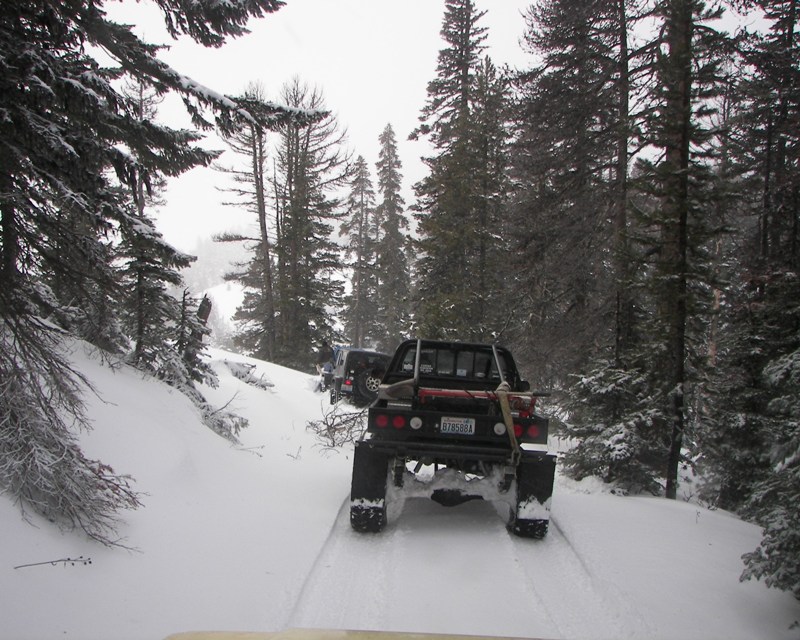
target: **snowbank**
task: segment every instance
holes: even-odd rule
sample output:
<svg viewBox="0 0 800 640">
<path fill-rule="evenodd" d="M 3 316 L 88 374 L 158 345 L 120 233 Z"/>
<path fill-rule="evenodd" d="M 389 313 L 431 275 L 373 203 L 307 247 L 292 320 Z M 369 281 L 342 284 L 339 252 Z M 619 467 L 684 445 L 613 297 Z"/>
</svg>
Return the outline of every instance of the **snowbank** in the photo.
<svg viewBox="0 0 800 640">
<path fill-rule="evenodd" d="M 349 492 L 350 450 L 333 453 L 322 450 L 304 426 L 328 408 L 326 395 L 315 393 L 316 377 L 224 352 L 212 351 L 220 388 L 203 390 L 210 402 L 246 416 L 251 426 L 241 434 L 241 446 L 233 446 L 201 425 L 194 406 L 179 393 L 124 366 L 111 370 L 79 344 L 74 351 L 74 361 L 99 392 L 86 398 L 94 429 L 80 438 L 86 453 L 135 478 L 145 506 L 125 515 L 119 531 L 130 551 L 102 547 L 74 532 L 62 533 L 35 516 L 27 524 L 8 498 L 0 499 L 0 638 L 14 640 L 74 637 L 84 639 L 162 638 L 174 632 L 196 629 L 279 630 L 293 623 L 320 626 L 333 621 L 353 628 L 368 624 L 390 630 L 532 635 L 544 630 L 551 637 L 799 638 L 800 631 L 788 628 L 800 615 L 800 605 L 786 593 L 772 591 L 755 582 L 739 584 L 740 556 L 758 544 L 759 530 L 729 515 L 667 500 L 612 497 L 560 479 L 553 500 L 553 528 L 545 542 L 518 541 L 507 536 L 497 512 L 479 503 L 448 510 L 411 501 L 379 539 L 350 532 L 344 507 Z M 498 616 L 465 597 L 481 567 L 517 567 L 481 586 L 493 594 L 535 594 L 550 620 L 523 598 Z M 255 375 L 274 383 L 258 389 L 234 377 L 222 360 L 253 363 Z M 360 575 L 366 589 L 371 574 L 370 592 L 354 586 L 332 592 L 336 584 L 353 585 Z M 446 607 L 434 606 L 445 591 L 449 594 Z M 463 557 L 477 551 L 475 566 Z M 437 577 L 414 582 L 417 575 Z"/>
</svg>

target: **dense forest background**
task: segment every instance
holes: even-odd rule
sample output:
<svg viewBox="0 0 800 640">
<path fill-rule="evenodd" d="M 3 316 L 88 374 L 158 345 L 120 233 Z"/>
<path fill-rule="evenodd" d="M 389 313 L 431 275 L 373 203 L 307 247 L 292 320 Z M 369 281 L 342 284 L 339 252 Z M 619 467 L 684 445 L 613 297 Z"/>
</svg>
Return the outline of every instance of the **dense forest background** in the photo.
<svg viewBox="0 0 800 640">
<path fill-rule="evenodd" d="M 245 255 L 226 276 L 242 286 L 246 296 L 235 314 L 237 350 L 305 370 L 323 338 L 388 351 L 404 336 L 504 342 L 512 348 L 536 386 L 555 391 L 563 433 L 576 443 L 562 462 L 572 476 L 598 475 L 621 493 L 649 492 L 675 499 L 681 469 L 696 476 L 696 499 L 740 514 L 764 526 L 763 544 L 745 558 L 745 575 L 800 595 L 800 293 L 798 243 L 800 73 L 796 0 L 705 2 L 694 0 L 554 0 L 533 2 L 525 15 L 524 45 L 538 63 L 522 71 L 498 68 L 485 53 L 486 32 L 472 0 L 445 0 L 438 65 L 412 137 L 428 141 L 427 175 L 414 185 L 414 202 L 404 202 L 396 133 L 390 123 L 376 135 L 381 154 L 374 170 L 347 150 L 345 134 L 319 91 L 295 78 L 272 103 L 255 81 L 238 96 L 215 95 L 158 60 L 158 50 L 107 18 L 100 3 L 25 1 L 0 6 L 0 486 L 20 503 L 112 544 L 116 511 L 139 505 L 129 480 L 83 455 L 73 435 L 83 420 L 81 398 L 85 385 L 60 349 L 64 335 L 77 336 L 184 391 L 199 405 L 211 429 L 233 439 L 242 422 L 208 406 L 194 383 L 214 381 L 201 356 L 209 306 L 184 286 L 181 273 L 194 260 L 164 242 L 152 219 L 165 180 L 196 166 L 210 165 L 218 155 L 199 146 L 202 131 L 214 128 L 243 162 L 223 169 L 232 180 L 231 203 L 253 213 L 257 234 L 228 233 L 217 240 L 246 247 Z M 246 20 L 279 10 L 279 0 L 207 5 L 160 1 L 169 32 L 213 48 L 243 33 Z M 183 97 L 193 129 L 174 129 L 157 123 L 159 100 L 170 91 Z M 754 31 L 723 29 L 740 14 L 757 17 Z M 114 63 L 98 63 L 98 49 Z"/>
</svg>

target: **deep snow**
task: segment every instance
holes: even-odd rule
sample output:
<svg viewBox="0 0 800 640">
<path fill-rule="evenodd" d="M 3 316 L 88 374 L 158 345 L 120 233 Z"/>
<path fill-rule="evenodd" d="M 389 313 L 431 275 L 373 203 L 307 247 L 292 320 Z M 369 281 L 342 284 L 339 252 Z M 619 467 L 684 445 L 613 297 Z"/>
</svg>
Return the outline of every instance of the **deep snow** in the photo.
<svg viewBox="0 0 800 640">
<path fill-rule="evenodd" d="M 799 638 L 800 603 L 757 582 L 740 583 L 741 555 L 759 544 L 760 530 L 730 515 L 685 502 L 611 496 L 595 483 L 557 478 L 550 535 L 542 542 L 509 537 L 497 508 L 489 502 L 473 502 L 449 509 L 415 497 L 393 506 L 391 524 L 381 536 L 358 535 L 350 530 L 347 515 L 351 450 L 325 451 L 305 426 L 329 408 L 326 396 L 315 392 L 316 377 L 211 349 L 221 386 L 203 391 L 212 403 L 235 411 L 251 420 L 235 447 L 201 425 L 193 405 L 179 393 L 123 366 L 112 371 L 79 342 L 72 351 L 75 363 L 95 385 L 98 395 L 85 396 L 94 428 L 80 438 L 86 453 L 134 477 L 145 507 L 125 514 L 119 533 L 134 551 L 102 547 L 76 532 L 62 533 L 36 516 L 26 523 L 8 497 L 0 498 L 0 638 L 158 639 L 179 631 L 207 629 L 270 631 L 293 627 L 325 627 L 559 638 Z M 262 391 L 235 378 L 221 360 L 248 361 L 276 386 Z M 92 562 L 61 563 L 15 568 L 21 565 L 81 557 Z"/>
</svg>

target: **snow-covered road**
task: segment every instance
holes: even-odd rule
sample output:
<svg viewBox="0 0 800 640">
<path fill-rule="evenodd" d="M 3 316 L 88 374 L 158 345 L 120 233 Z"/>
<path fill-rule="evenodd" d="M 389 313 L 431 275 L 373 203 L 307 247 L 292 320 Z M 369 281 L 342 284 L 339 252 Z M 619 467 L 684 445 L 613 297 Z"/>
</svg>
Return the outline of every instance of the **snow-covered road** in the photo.
<svg viewBox="0 0 800 640">
<path fill-rule="evenodd" d="M 498 635 L 545 638 L 626 637 L 652 637 L 652 630 L 636 609 L 610 584 L 595 576 L 554 519 L 547 539 L 540 541 L 516 538 L 506 532 L 504 521 L 490 502 L 472 502 L 449 509 L 425 499 L 408 499 L 393 515 L 393 521 L 382 535 L 361 535 L 350 530 L 347 499 L 343 504 L 326 542 L 307 577 L 296 606 L 287 620 L 287 627 L 306 628 L 383 629 L 416 632 Z"/>
<path fill-rule="evenodd" d="M 9 499 L 0 501 L 0 640 L 34 640 L 70 637 L 91 640 L 158 640 L 173 633 L 195 629 L 273 631 L 302 627 L 594 640 L 628 638 L 751 640 L 755 638 L 799 640 L 800 603 L 757 582 L 739 583 L 742 554 L 758 546 L 760 529 L 731 515 L 683 501 L 609 495 L 599 483 L 557 477 L 550 530 L 544 541 L 515 538 L 506 531 L 505 520 L 493 503 L 476 501 L 449 508 L 419 497 L 389 504 L 389 525 L 381 535 L 357 534 L 350 529 L 348 497 L 353 446 L 327 451 L 305 426 L 330 409 L 326 394 L 315 393 L 314 377 L 248 359 L 275 387 L 255 388 L 236 379 L 222 360 L 243 358 L 217 351 L 215 357 L 221 385 L 203 391 L 215 406 L 228 406 L 251 421 L 235 447 L 200 424 L 195 409 L 183 395 L 123 366 L 113 370 L 78 344 L 72 356 L 99 391 L 87 399 L 95 429 L 81 438 L 84 451 L 135 477 L 146 506 L 125 516 L 120 532 L 137 553 L 100 547 L 74 531 L 63 534 L 43 519 L 29 514 L 30 526 Z M 57 560 L 90 557 L 91 565 Z"/>
</svg>

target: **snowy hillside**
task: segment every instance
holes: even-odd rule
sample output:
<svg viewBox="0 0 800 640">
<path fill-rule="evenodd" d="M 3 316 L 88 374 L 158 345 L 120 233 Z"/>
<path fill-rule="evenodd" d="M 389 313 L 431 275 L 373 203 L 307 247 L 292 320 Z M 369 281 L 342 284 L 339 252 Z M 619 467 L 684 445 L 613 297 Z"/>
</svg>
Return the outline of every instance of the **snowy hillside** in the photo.
<svg viewBox="0 0 800 640">
<path fill-rule="evenodd" d="M 275 630 L 291 627 L 327 627 L 561 638 L 799 638 L 800 603 L 757 582 L 739 583 L 740 556 L 759 544 L 759 529 L 722 512 L 712 512 L 691 504 L 658 499 L 613 497 L 590 483 L 578 484 L 559 478 L 554 497 L 552 530 L 544 542 L 511 538 L 493 505 L 474 501 L 450 510 L 426 501 L 410 500 L 396 507 L 387 532 L 377 537 L 353 534 L 346 519 L 351 451 L 324 452 L 304 426 L 328 408 L 326 396 L 314 392 L 315 377 L 252 360 L 274 387 L 263 391 L 235 379 L 221 360 L 245 361 L 241 356 L 212 351 L 221 386 L 204 390 L 209 400 L 249 418 L 251 425 L 241 436 L 242 446 L 232 446 L 201 425 L 192 404 L 178 393 L 125 367 L 111 370 L 79 345 L 74 350 L 75 363 L 96 386 L 99 396 L 86 396 L 95 430 L 81 437 L 86 453 L 135 478 L 145 506 L 125 515 L 120 532 L 131 551 L 104 548 L 75 533 L 62 534 L 34 516 L 28 525 L 8 498 L 0 499 L 0 604 L 0 639 L 158 639 L 174 632 L 197 629 Z M 68 558 L 82 561 L 38 564 Z"/>
</svg>

